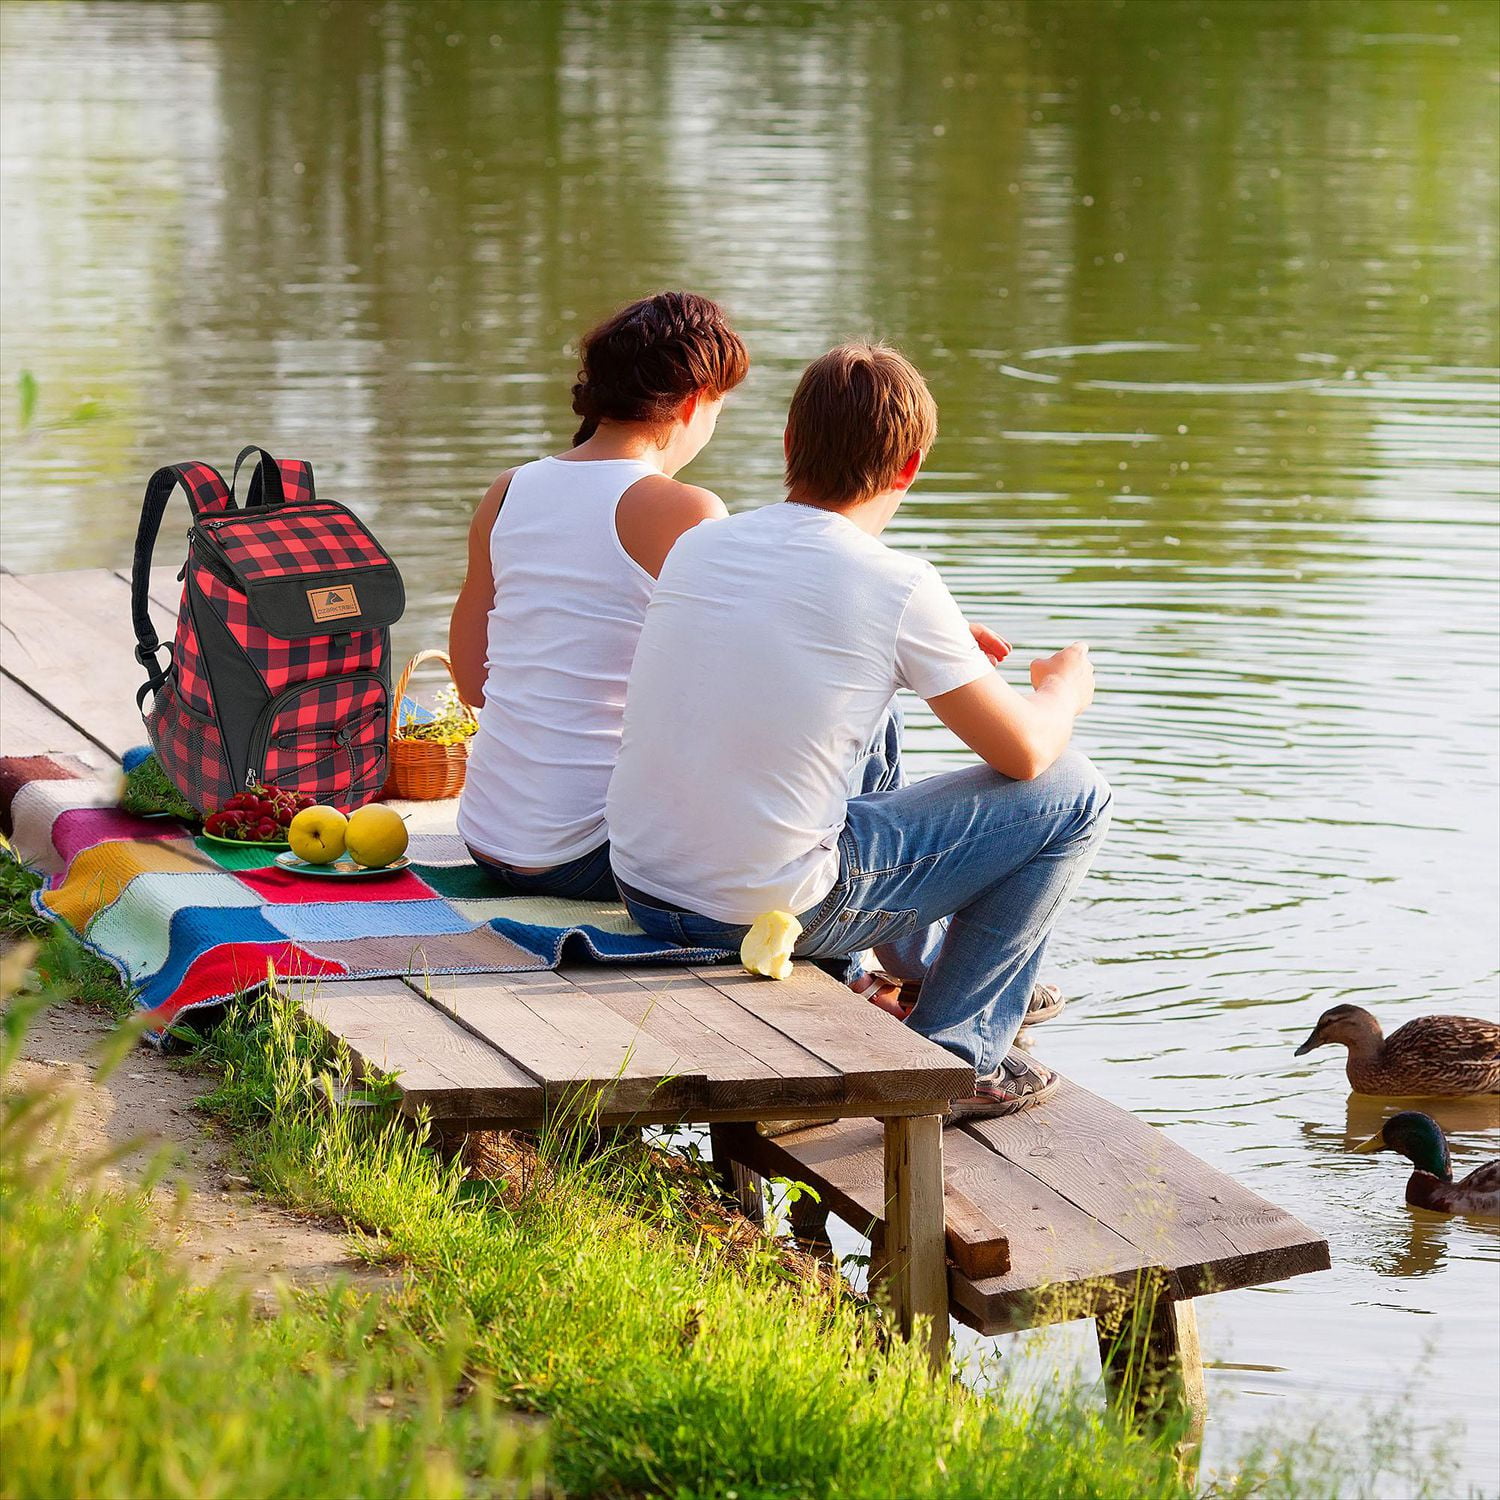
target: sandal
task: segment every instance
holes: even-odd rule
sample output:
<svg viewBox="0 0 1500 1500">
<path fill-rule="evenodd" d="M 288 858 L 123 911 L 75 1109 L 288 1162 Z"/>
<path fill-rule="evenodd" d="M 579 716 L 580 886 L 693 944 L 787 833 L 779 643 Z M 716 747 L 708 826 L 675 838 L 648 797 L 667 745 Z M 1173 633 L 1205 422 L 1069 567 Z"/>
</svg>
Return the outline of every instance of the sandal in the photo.
<svg viewBox="0 0 1500 1500">
<path fill-rule="evenodd" d="M 899 981 L 878 971 L 868 971 L 850 984 L 850 988 L 881 1009 L 903 1021 L 910 1017 L 920 996 L 921 981 Z M 1039 982 L 1034 985 L 1022 1024 L 1023 1028 L 1049 1021 L 1064 1009 L 1066 1002 L 1057 984 Z"/>
<path fill-rule="evenodd" d="M 1033 987 L 1027 1010 L 1022 1022 L 1023 1027 L 1040 1024 L 1053 1018 L 1064 1009 L 1066 1001 L 1057 985 L 1039 981 Z"/>
<path fill-rule="evenodd" d="M 1025 1053 L 1012 1049 L 995 1072 L 978 1078 L 974 1097 L 952 1100 L 946 1123 L 1005 1117 L 1035 1106 L 1056 1092 L 1061 1080 L 1057 1074 Z"/>
</svg>

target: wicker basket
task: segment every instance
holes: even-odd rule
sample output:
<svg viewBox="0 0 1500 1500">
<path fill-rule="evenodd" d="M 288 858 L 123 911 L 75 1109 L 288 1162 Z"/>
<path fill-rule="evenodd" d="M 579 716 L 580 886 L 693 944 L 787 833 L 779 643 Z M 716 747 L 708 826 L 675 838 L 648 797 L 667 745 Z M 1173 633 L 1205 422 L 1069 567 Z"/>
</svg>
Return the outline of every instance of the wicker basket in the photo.
<svg viewBox="0 0 1500 1500">
<path fill-rule="evenodd" d="M 428 661 L 439 661 L 453 679 L 451 661 L 445 652 L 433 648 L 419 652 L 408 662 L 394 690 L 389 735 L 389 767 L 384 795 L 417 800 L 433 800 L 456 796 L 463 786 L 468 758 L 468 740 L 453 745 L 399 737 L 399 717 L 411 676 L 418 666 Z M 472 716 L 477 717 L 468 705 L 463 705 Z"/>
</svg>

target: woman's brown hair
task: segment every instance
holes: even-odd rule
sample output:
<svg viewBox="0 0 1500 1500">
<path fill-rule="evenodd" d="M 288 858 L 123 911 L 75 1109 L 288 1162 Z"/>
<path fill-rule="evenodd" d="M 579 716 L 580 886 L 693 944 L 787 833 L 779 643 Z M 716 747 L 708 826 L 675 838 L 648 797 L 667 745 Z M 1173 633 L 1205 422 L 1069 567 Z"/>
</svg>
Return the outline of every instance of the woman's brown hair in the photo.
<svg viewBox="0 0 1500 1500">
<path fill-rule="evenodd" d="M 713 400 L 737 386 L 748 372 L 749 358 L 743 342 L 730 326 L 721 307 L 710 299 L 690 292 L 668 291 L 628 304 L 590 330 L 581 340 L 578 379 L 572 390 L 572 410 L 583 420 L 574 439 L 574 447 L 592 437 L 600 420 L 668 424 L 683 399 L 696 392 L 704 392 Z"/>
</svg>

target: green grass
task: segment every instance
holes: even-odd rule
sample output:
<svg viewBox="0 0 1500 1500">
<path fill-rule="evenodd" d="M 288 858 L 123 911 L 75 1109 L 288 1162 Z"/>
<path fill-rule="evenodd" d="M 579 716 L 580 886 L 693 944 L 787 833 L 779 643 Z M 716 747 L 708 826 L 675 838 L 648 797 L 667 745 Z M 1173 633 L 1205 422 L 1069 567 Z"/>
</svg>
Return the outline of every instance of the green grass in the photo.
<svg viewBox="0 0 1500 1500">
<path fill-rule="evenodd" d="M 141 1190 L 108 1190 L 93 1173 L 60 1169 L 46 1146 L 60 1111 L 56 1095 L 11 1087 L 0 1105 L 0 1453 L 0 1496 L 304 1497 L 309 1495 L 447 1497 L 540 1493 L 546 1438 L 503 1411 L 490 1390 L 467 1381 L 472 1344 L 463 1326 L 423 1342 L 376 1301 L 341 1288 L 318 1296 L 289 1294 L 277 1316 L 259 1316 L 242 1292 L 222 1286 L 195 1289 L 165 1255 L 152 1201 Z M 10 1008 L 1 1074 L 7 1072 L 26 1018 L 26 1005 Z"/>
<path fill-rule="evenodd" d="M 381 1109 L 335 1110 L 327 1102 L 339 1066 L 283 998 L 240 1003 L 199 1048 L 220 1081 L 204 1103 L 228 1126 L 260 1188 L 279 1200 L 342 1219 L 363 1255 L 401 1268 L 399 1289 L 379 1301 L 300 1299 L 273 1323 L 257 1322 L 235 1298 L 186 1293 L 143 1236 L 129 1198 L 76 1197 L 53 1182 L 8 1187 L 0 1291 L 0 1348 L 26 1350 L 24 1372 L 0 1369 L 0 1445 L 25 1430 L 54 1433 L 0 1482 L 0 1494 L 411 1494 L 486 1493 L 535 1473 L 537 1444 L 516 1438 L 504 1407 L 546 1418 L 548 1484 L 566 1495 L 893 1500 L 1095 1497 L 1099 1500 L 1186 1500 L 1193 1487 L 1180 1470 L 1172 1438 L 1124 1427 L 1095 1400 L 1066 1389 L 982 1396 L 928 1371 L 916 1351 L 888 1338 L 870 1305 L 797 1272 L 771 1243 L 727 1241 L 693 1174 L 636 1148 L 589 1156 L 577 1148 L 587 1131 L 558 1129 L 508 1182 L 469 1179 Z M 1448 1493 L 1398 1453 L 1367 1453 L 1369 1472 L 1351 1470 L 1334 1443 L 1290 1443 L 1284 1436 L 1214 1484 L 1214 1495 L 1329 1497 L 1369 1493 L 1375 1472 L 1401 1468 L 1405 1495 Z"/>
</svg>

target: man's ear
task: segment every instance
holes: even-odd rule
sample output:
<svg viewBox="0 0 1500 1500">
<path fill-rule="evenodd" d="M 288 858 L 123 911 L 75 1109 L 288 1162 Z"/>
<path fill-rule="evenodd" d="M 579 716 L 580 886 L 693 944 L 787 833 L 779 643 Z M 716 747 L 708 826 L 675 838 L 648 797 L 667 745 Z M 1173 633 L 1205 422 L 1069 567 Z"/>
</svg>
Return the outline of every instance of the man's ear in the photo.
<svg viewBox="0 0 1500 1500">
<path fill-rule="evenodd" d="M 916 451 L 907 459 L 898 473 L 891 488 L 900 491 L 905 491 L 913 484 L 921 468 L 924 456 L 920 451 Z"/>
</svg>

